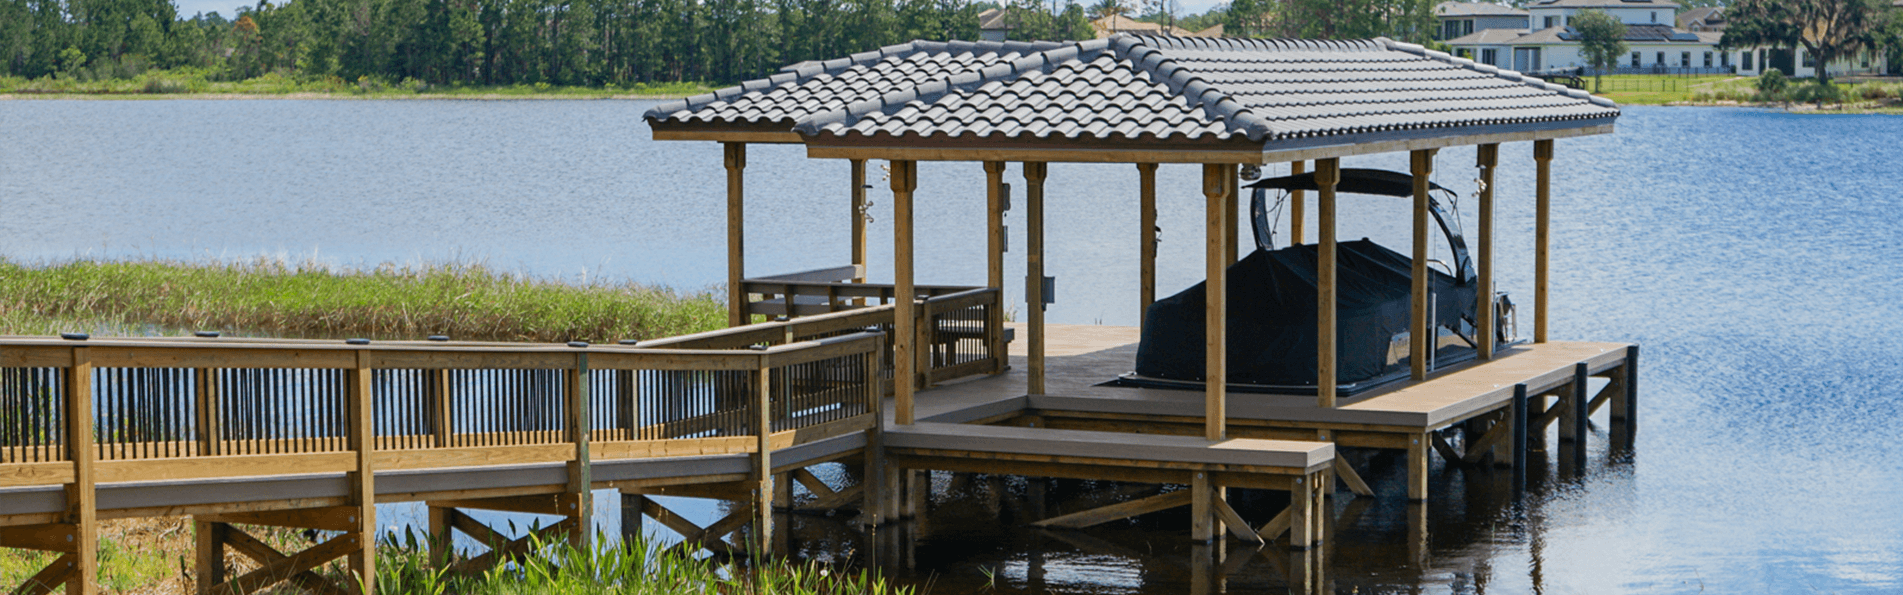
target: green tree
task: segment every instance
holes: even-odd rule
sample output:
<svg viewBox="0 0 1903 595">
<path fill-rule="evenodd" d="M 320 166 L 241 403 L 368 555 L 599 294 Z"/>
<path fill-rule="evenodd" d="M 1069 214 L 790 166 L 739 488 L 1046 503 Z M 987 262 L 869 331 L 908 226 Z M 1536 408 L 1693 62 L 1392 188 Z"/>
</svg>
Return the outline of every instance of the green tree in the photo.
<svg viewBox="0 0 1903 595">
<path fill-rule="evenodd" d="M 1570 26 L 1580 34 L 1581 50 L 1589 64 L 1594 68 L 1594 93 L 1600 92 L 1602 71 L 1616 64 L 1617 60 L 1627 52 L 1627 45 L 1624 40 L 1627 27 L 1618 19 L 1598 10 L 1581 10 L 1570 19 Z"/>
<path fill-rule="evenodd" d="M 1883 0 L 1736 0 L 1726 7 L 1728 24 L 1720 45 L 1727 48 L 1744 48 L 1762 46 L 1785 48 L 1802 46 L 1814 58 L 1818 82 L 1829 83 L 1828 65 L 1835 60 L 1874 45 L 1883 22 Z"/>
</svg>

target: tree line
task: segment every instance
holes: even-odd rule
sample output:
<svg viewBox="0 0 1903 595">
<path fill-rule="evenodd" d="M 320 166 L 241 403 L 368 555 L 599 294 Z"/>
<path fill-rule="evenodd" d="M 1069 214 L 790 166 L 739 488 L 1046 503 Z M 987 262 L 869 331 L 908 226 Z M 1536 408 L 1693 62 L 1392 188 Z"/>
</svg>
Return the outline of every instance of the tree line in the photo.
<svg viewBox="0 0 1903 595">
<path fill-rule="evenodd" d="M 283 0 L 262 0 L 233 14 L 180 14 L 172 0 L 0 0 L 0 74 L 23 77 L 131 78 L 150 69 L 196 69 L 219 80 L 240 80 L 271 73 L 305 77 L 408 79 L 435 84 L 498 85 L 539 84 L 595 86 L 688 81 L 724 83 L 762 76 L 789 62 L 833 58 L 911 40 L 979 39 L 979 14 L 994 7 L 1005 11 L 1010 39 L 1076 40 L 1093 38 L 1092 18 L 1143 11 L 1143 20 L 1204 27 L 1222 22 L 1231 36 L 1360 38 L 1379 35 L 1426 42 L 1435 26 L 1431 0 L 1234 0 L 1202 15 L 1177 15 L 1176 0 L 1099 0 L 1088 7 L 1073 0 L 1003 0 L 1003 4 L 973 0 Z"/>
</svg>

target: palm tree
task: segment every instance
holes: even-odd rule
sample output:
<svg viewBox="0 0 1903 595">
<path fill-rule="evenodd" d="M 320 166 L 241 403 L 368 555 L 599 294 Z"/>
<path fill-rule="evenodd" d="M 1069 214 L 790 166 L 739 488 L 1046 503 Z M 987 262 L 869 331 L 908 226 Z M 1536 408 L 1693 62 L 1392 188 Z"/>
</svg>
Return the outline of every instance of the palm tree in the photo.
<svg viewBox="0 0 1903 595">
<path fill-rule="evenodd" d="M 1106 18 L 1117 15 L 1127 15 L 1131 10 L 1130 6 L 1125 3 L 1125 0 L 1097 0 L 1099 1 L 1090 8 L 1093 17 L 1099 19 Z"/>
</svg>

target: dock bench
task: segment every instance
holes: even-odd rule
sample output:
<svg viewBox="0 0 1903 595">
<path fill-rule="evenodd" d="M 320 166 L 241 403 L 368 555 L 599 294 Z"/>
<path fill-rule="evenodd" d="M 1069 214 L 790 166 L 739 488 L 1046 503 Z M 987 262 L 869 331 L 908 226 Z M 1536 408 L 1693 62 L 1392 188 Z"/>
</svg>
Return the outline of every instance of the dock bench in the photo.
<svg viewBox="0 0 1903 595">
<path fill-rule="evenodd" d="M 1290 545 L 1302 549 L 1319 542 L 1325 494 L 1335 456 L 1334 445 L 1323 442 L 1250 439 L 1209 440 L 1199 437 L 1025 427 L 920 422 L 886 427 L 883 444 L 890 470 L 937 470 L 1077 479 L 1188 485 L 1189 489 L 1038 521 L 1039 526 L 1076 528 L 1185 505 L 1192 506 L 1192 537 L 1201 541 L 1213 538 L 1224 529 L 1246 541 L 1267 542 L 1290 530 Z M 1225 486 L 1289 491 L 1291 506 L 1258 530 L 1247 525 L 1219 494 Z"/>
</svg>

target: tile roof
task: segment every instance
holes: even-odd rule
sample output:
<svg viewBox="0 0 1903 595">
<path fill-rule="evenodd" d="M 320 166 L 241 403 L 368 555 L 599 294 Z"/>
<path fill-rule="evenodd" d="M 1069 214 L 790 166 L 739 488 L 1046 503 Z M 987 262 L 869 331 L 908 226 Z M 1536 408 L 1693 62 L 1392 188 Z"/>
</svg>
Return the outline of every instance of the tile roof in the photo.
<svg viewBox="0 0 1903 595">
<path fill-rule="evenodd" d="M 1450 45 L 1489 44 L 1504 44 L 1512 42 L 1529 34 L 1525 29 L 1485 29 L 1469 34 L 1445 42 Z"/>
<path fill-rule="evenodd" d="M 1665 0 L 1539 0 L 1525 5 L 1531 9 L 1554 8 L 1676 8 L 1681 5 Z"/>
<path fill-rule="evenodd" d="M 1525 16 L 1529 13 L 1525 10 L 1520 8 L 1488 2 L 1458 2 L 1450 1 L 1438 3 L 1435 8 L 1436 14 L 1442 17 L 1489 16 Z"/>
<path fill-rule="evenodd" d="M 1633 42 L 1701 42 L 1700 38 L 1692 32 L 1679 30 L 1664 24 L 1633 24 L 1627 23 L 1625 27 L 1624 41 Z M 1580 40 L 1582 35 L 1570 28 L 1565 28 L 1556 34 L 1559 40 L 1570 42 Z M 1530 42 L 1539 40 L 1525 40 Z"/>
<path fill-rule="evenodd" d="M 785 67 L 779 74 L 705 94 L 660 104 L 645 114 L 650 123 L 673 124 L 770 124 L 786 131 L 799 119 L 911 87 L 930 80 L 952 76 L 1068 45 L 1058 42 L 948 42 L 915 41 L 833 60 L 804 62 Z"/>
<path fill-rule="evenodd" d="M 1378 135 L 1388 139 L 1443 136 L 1521 128 L 1574 128 L 1610 123 L 1620 111 L 1607 100 L 1417 46 L 1383 39 L 1360 41 L 1255 40 L 1125 36 L 1087 41 L 939 79 L 802 120 L 794 129 L 807 139 L 964 139 L 1003 142 L 1039 141 L 1236 142 L 1272 144 L 1280 148 L 1353 141 L 1357 136 Z"/>
</svg>

